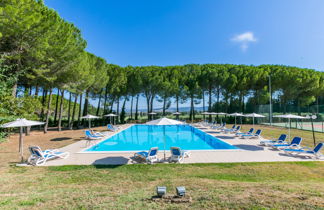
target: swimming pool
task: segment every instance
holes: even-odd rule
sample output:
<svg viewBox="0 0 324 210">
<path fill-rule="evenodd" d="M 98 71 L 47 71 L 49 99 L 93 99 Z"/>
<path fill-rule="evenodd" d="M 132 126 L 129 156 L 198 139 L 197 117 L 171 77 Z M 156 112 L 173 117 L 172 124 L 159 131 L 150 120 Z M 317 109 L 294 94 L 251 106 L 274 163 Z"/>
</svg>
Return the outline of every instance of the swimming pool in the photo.
<svg viewBox="0 0 324 210">
<path fill-rule="evenodd" d="M 152 147 L 159 147 L 160 150 L 169 150 L 169 147 L 176 146 L 186 150 L 228 150 L 239 149 L 221 140 L 202 131 L 189 125 L 134 125 L 104 140 L 84 151 L 85 152 L 126 151 L 137 151 L 148 150 Z"/>
</svg>

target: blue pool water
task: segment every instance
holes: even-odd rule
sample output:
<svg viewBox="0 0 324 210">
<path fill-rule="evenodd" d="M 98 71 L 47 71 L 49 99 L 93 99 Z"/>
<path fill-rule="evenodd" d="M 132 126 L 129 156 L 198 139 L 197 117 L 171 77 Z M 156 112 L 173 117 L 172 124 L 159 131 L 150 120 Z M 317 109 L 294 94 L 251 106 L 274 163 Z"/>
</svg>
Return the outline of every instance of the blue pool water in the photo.
<svg viewBox="0 0 324 210">
<path fill-rule="evenodd" d="M 86 150 L 86 151 L 90 152 L 105 151 L 137 151 L 148 150 L 152 147 L 159 147 L 160 150 L 164 150 L 164 146 L 167 151 L 170 147 L 175 146 L 179 147 L 185 150 L 216 150 L 237 149 L 236 147 L 231 145 L 224 142 L 219 139 L 207 134 L 200 130 L 188 125 L 170 125 L 166 126 L 152 125 L 134 125 L 97 144 Z"/>
</svg>

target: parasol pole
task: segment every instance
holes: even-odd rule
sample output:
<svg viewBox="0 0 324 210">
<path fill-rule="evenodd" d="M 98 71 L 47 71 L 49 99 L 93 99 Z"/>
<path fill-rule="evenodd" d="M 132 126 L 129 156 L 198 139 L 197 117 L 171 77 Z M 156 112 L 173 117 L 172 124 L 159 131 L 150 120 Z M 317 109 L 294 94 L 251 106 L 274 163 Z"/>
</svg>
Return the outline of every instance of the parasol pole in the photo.
<svg viewBox="0 0 324 210">
<path fill-rule="evenodd" d="M 21 162 L 23 162 L 23 158 L 24 160 L 23 155 L 23 127 L 20 127 L 19 143 L 19 150 L 21 158 Z"/>
<path fill-rule="evenodd" d="M 292 119 L 288 118 L 289 122 L 289 139 L 290 141 L 291 129 L 291 120 Z"/>
<path fill-rule="evenodd" d="M 316 115 L 313 115 L 309 118 L 311 118 L 311 121 L 312 129 L 313 138 L 314 148 L 316 144 L 315 134 L 314 129 L 313 119 L 316 119 Z"/>
<path fill-rule="evenodd" d="M 165 148 L 166 150 L 166 145 L 165 132 L 165 126 L 163 126 L 163 128 L 164 136 L 163 134 L 164 138 L 163 136 L 164 142 L 164 162 L 166 159 L 166 153 Z"/>
</svg>

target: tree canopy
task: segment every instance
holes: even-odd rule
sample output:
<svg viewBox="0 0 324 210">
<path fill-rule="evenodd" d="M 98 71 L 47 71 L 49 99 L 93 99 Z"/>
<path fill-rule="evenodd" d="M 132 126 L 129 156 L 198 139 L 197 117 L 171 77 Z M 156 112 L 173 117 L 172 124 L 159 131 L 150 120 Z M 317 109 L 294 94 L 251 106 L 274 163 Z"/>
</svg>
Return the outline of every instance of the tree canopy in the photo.
<svg viewBox="0 0 324 210">
<path fill-rule="evenodd" d="M 2 122 L 7 121 L 13 117 L 26 117 L 46 120 L 46 129 L 52 117 L 58 115 L 60 119 L 57 123 L 61 127 L 61 118 L 68 115 L 69 126 L 81 123 L 81 116 L 93 112 L 98 115 L 103 115 L 113 111 L 113 104 L 117 104 L 117 113 L 125 114 L 125 103 L 131 101 L 131 119 L 135 108 L 135 120 L 137 117 L 139 96 L 146 97 L 147 113 L 154 111 L 154 101 L 158 100 L 163 102 L 163 115 L 172 102 L 176 102 L 177 112 L 180 103 L 190 101 L 190 118 L 195 119 L 195 105 L 202 100 L 207 102 L 209 111 L 226 112 L 239 111 L 243 112 L 254 111 L 256 106 L 269 103 L 269 78 L 271 76 L 273 101 L 285 107 L 288 105 L 307 106 L 323 100 L 324 80 L 324 73 L 310 69 L 278 65 L 262 65 L 258 66 L 248 65 L 216 64 L 192 64 L 172 66 L 130 66 L 122 67 L 109 63 L 104 59 L 85 51 L 86 42 L 82 37 L 81 31 L 74 25 L 61 18 L 54 10 L 47 8 L 41 0 L 1 0 L 0 5 L 0 106 Z M 97 109 L 89 108 L 95 106 L 89 102 L 90 98 L 98 100 Z M 52 105 L 53 92 L 57 92 L 55 111 Z M 69 95 L 69 104 L 63 102 Z M 63 111 L 68 108 L 68 112 Z"/>
</svg>

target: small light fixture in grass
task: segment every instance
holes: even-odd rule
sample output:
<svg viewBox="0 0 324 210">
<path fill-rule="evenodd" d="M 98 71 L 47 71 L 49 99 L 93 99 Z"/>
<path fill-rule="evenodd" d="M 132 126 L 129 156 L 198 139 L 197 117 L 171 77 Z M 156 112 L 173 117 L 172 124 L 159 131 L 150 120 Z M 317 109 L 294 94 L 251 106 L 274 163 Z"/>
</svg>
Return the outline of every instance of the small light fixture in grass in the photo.
<svg viewBox="0 0 324 210">
<path fill-rule="evenodd" d="M 166 187 L 164 186 L 158 186 L 157 189 L 157 195 L 158 197 L 162 197 L 166 195 Z"/>
<path fill-rule="evenodd" d="M 183 197 L 181 196 L 185 196 L 186 191 L 184 186 L 178 186 L 180 187 L 176 187 L 176 191 L 177 195 Z"/>
</svg>

